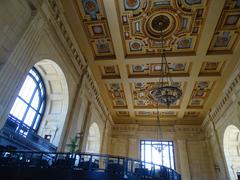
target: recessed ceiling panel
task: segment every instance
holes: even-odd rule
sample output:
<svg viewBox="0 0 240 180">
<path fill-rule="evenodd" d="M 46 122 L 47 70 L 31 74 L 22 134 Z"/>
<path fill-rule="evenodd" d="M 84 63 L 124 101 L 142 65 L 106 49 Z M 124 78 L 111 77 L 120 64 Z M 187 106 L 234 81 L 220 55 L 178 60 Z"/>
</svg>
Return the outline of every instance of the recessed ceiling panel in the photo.
<svg viewBox="0 0 240 180">
<path fill-rule="evenodd" d="M 157 82 L 137 82 L 139 83 L 134 83 L 130 84 L 132 92 L 133 100 L 133 104 L 135 109 L 147 108 L 149 109 L 154 108 L 165 109 L 166 107 L 160 104 L 157 104 L 155 100 L 151 97 L 150 92 L 159 86 L 159 83 Z M 169 108 L 180 108 L 181 99 L 180 99 L 170 106 Z M 179 88 L 184 89 L 184 82 L 175 82 L 175 85 L 173 86 L 181 87 Z"/>
<path fill-rule="evenodd" d="M 197 81 L 193 90 L 191 98 L 188 105 L 188 108 L 203 108 L 204 104 L 206 101 L 210 93 L 213 88 L 214 84 L 214 82 L 208 81 Z"/>
<path fill-rule="evenodd" d="M 128 65 L 129 78 L 148 77 L 159 77 L 161 70 L 161 64 L 159 63 L 152 63 L 150 64 L 140 64 Z M 180 62 L 182 63 L 168 63 L 169 69 L 170 67 L 169 71 L 172 77 L 188 77 L 189 75 L 190 70 L 191 66 L 191 63 L 186 63 Z"/>
<path fill-rule="evenodd" d="M 117 109 L 120 108 L 120 109 L 125 108 L 123 109 L 127 108 L 127 104 L 124 91 L 123 89 L 123 85 L 120 83 L 108 83 L 107 82 L 106 87 L 108 91 L 109 96 L 112 102 L 113 108 Z"/>
<path fill-rule="evenodd" d="M 100 71 L 102 75 L 102 79 L 119 79 L 121 78 L 120 75 L 119 69 L 117 65 L 102 65 L 104 66 L 99 66 Z"/>
<path fill-rule="evenodd" d="M 226 0 L 221 16 L 219 19 L 217 27 L 209 49 L 208 54 L 219 54 L 232 53 L 237 42 L 238 42 L 240 30 L 239 31 L 240 25 L 240 20 L 239 22 L 240 16 L 240 4 L 239 0 Z"/>
<path fill-rule="evenodd" d="M 100 0 L 75 0 L 75 4 L 77 8 L 79 15 L 83 25 L 95 58 L 96 59 L 100 59 L 104 58 L 107 59 L 111 59 L 115 58 L 115 55 L 111 37 L 106 17 L 105 12 L 102 1 Z"/>
<path fill-rule="evenodd" d="M 159 54 L 162 47 L 169 53 L 177 55 L 195 54 L 199 38 L 203 25 L 203 20 L 205 16 L 207 7 L 207 0 L 133 0 L 119 0 L 118 2 L 120 18 L 120 24 L 122 32 L 122 35 L 125 47 L 125 52 L 127 57 L 134 56 L 153 56 Z M 160 29 L 160 24 L 164 24 L 162 32 Z M 164 37 L 164 41 L 159 40 L 162 34 Z"/>
</svg>

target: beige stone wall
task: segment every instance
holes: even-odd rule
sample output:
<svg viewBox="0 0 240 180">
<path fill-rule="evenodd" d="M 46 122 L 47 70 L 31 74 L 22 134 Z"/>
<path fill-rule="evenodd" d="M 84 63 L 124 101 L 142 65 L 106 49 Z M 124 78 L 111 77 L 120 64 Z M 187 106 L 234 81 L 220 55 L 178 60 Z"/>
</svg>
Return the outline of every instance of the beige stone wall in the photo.
<svg viewBox="0 0 240 180">
<path fill-rule="evenodd" d="M 114 155 L 127 156 L 136 159 L 140 159 L 140 140 L 151 140 L 158 139 L 172 141 L 174 142 L 174 147 L 176 167 L 177 171 L 181 173 L 183 180 L 212 180 L 214 175 L 213 170 L 214 167 L 210 156 L 208 152 L 207 143 L 203 132 L 200 127 L 196 126 L 186 126 L 162 127 L 159 131 L 156 126 L 149 126 L 127 125 L 115 125 L 113 128 L 111 142 L 110 147 L 110 153 Z M 160 132 L 158 134 L 155 132 Z"/>
<path fill-rule="evenodd" d="M 215 171 L 216 179 L 221 180 L 227 180 L 225 179 L 233 180 L 236 178 L 229 172 L 224 151 L 224 143 L 223 143 L 225 131 L 228 126 L 233 125 L 239 129 L 240 129 L 240 71 L 240 61 L 233 71 L 232 75 L 229 80 L 218 99 L 218 100 L 213 107 L 211 112 L 210 112 L 208 117 L 206 117 L 202 126 L 205 130 L 206 136 L 208 143 L 209 151 L 213 158 L 215 166 Z M 240 152 L 237 158 L 235 159 L 240 159 Z"/>
<path fill-rule="evenodd" d="M 32 17 L 32 11 L 26 1 L 18 0 L 2 0 L 0 3 L 0 56 L 0 69 L 1 69 L 14 49 L 17 43 L 20 39 L 27 28 L 29 24 Z"/>
</svg>

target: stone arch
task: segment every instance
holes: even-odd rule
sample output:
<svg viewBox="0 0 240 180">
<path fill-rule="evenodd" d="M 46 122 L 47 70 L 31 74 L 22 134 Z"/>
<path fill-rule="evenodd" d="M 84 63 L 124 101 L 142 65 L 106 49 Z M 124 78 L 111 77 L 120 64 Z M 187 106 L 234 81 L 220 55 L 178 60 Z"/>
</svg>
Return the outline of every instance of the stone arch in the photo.
<svg viewBox="0 0 240 180">
<path fill-rule="evenodd" d="M 88 134 L 86 148 L 86 152 L 91 153 L 100 153 L 100 143 L 101 145 L 100 131 L 99 127 L 96 122 L 92 123 L 89 129 Z"/>
<path fill-rule="evenodd" d="M 231 180 L 233 180 L 237 179 L 237 175 L 236 172 L 240 172 L 240 131 L 237 127 L 233 125 L 229 125 L 225 130 L 223 140 L 223 145 L 225 157 L 229 174 Z"/>
<path fill-rule="evenodd" d="M 46 103 L 46 109 L 39 129 L 38 134 L 43 137 L 50 137 L 50 142 L 56 146 L 58 146 L 60 142 L 63 131 L 68 110 L 69 99 L 69 95 L 67 82 L 64 74 L 62 70 L 59 65 L 55 62 L 49 59 L 43 59 L 36 63 L 34 66 L 39 72 L 41 75 L 43 80 L 46 87 L 47 100 Z"/>
</svg>

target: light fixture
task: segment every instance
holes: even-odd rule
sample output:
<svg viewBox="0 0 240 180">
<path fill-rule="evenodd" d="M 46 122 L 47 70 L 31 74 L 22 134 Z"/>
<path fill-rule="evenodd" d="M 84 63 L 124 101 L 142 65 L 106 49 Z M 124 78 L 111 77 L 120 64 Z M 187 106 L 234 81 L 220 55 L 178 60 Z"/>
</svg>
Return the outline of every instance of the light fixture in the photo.
<svg viewBox="0 0 240 180">
<path fill-rule="evenodd" d="M 164 43 L 163 30 L 166 29 L 164 21 L 164 19 L 159 18 L 158 26 L 158 30 L 159 29 L 161 33 L 159 34 L 161 35 L 160 39 L 162 47 L 161 48 L 161 59 L 159 71 L 160 71 L 160 76 L 159 81 L 156 88 L 150 92 L 150 94 L 155 101 L 159 104 L 166 105 L 168 109 L 172 104 L 173 104 L 179 99 L 180 99 L 182 95 L 182 91 L 179 86 L 178 83 L 174 83 L 169 72 L 170 68 L 166 58 L 166 54 L 164 48 Z"/>
</svg>

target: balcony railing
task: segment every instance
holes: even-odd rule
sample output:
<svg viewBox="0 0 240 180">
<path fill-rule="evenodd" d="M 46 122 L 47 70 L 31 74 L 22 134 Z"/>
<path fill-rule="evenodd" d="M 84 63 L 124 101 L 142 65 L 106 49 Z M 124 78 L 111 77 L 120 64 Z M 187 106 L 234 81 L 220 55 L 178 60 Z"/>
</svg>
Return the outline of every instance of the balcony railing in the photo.
<svg viewBox="0 0 240 180">
<path fill-rule="evenodd" d="M 113 174 L 121 176 L 125 179 L 132 176 L 136 176 L 140 178 L 149 179 L 172 180 L 181 180 L 181 175 L 174 170 L 171 169 L 164 166 L 154 164 L 132 159 L 124 157 L 120 157 L 107 155 L 94 154 L 80 153 L 61 153 L 39 152 L 16 152 L 2 151 L 0 154 L 0 170 L 2 167 L 25 168 L 38 168 L 42 169 L 46 168 L 48 170 L 60 168 L 64 170 L 68 169 L 72 172 L 76 172 L 89 171 L 93 172 Z"/>
<path fill-rule="evenodd" d="M 3 128 L 1 129 L 0 134 L 1 138 L 3 138 L 8 142 L 11 144 L 16 145 L 22 149 L 32 150 L 45 151 L 53 152 L 57 150 L 57 148 L 47 140 L 37 134 L 32 128 L 10 115 L 9 115 L 7 120 Z"/>
</svg>

